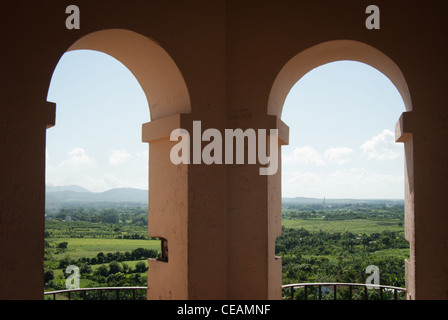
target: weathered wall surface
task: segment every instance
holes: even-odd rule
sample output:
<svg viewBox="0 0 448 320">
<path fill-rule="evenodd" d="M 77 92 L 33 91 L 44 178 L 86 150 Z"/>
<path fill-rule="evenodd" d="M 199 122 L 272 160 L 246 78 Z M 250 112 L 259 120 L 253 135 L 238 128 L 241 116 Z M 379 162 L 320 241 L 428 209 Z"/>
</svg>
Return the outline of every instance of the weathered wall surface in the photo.
<svg viewBox="0 0 448 320">
<path fill-rule="evenodd" d="M 135 32 L 157 43 L 174 61 L 186 84 L 192 111 L 182 124 L 188 128 L 193 120 L 201 120 L 204 128 L 266 128 L 272 121 L 267 115 L 281 116 L 281 105 L 273 112 L 267 112 L 271 89 L 282 68 L 297 54 L 320 43 L 335 40 L 353 40 L 372 46 L 393 61 L 402 73 L 410 92 L 411 106 L 397 130 L 397 138 L 405 142 L 407 162 L 406 236 L 411 245 L 411 258 L 407 266 L 407 285 L 411 299 L 446 299 L 448 287 L 448 204 L 444 198 L 448 186 L 447 121 L 446 82 L 447 31 L 441 1 L 376 1 L 380 11 L 381 30 L 368 30 L 365 26 L 367 1 L 327 1 L 201 0 L 193 1 L 76 1 L 81 13 L 80 30 L 68 30 L 65 25 L 67 3 L 60 1 L 4 5 L 1 23 L 2 43 L 1 62 L 0 137 L 0 298 L 40 299 L 43 295 L 43 257 L 45 161 L 45 129 L 54 122 L 54 105 L 46 101 L 51 76 L 62 54 L 81 38 L 94 32 L 110 29 L 123 29 Z M 172 190 L 179 190 L 178 199 L 186 209 L 181 211 L 187 239 L 183 273 L 173 279 L 184 284 L 181 298 L 252 299 L 279 298 L 279 265 L 273 254 L 273 241 L 278 234 L 280 178 L 260 176 L 256 167 L 248 165 L 187 165 L 180 183 L 167 188 L 162 197 L 169 197 Z M 164 141 L 149 142 L 149 147 L 166 154 Z M 154 187 L 164 182 L 162 174 L 149 179 Z M 151 160 L 162 167 L 159 154 Z M 170 279 L 166 279 L 165 293 L 170 290 Z M 163 230 L 163 217 L 156 222 L 162 224 L 155 230 Z M 178 108 L 161 116 L 175 115 Z M 282 119 L 291 127 L 294 121 Z M 177 248 L 170 248 L 171 255 Z M 166 294 L 154 295 L 167 298 Z"/>
</svg>

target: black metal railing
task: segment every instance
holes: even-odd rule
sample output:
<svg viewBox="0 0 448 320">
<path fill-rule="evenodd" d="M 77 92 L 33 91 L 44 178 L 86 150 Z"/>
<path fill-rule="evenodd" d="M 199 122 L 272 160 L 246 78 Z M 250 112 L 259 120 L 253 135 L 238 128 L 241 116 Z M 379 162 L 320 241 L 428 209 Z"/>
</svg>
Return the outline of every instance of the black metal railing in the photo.
<svg viewBox="0 0 448 320">
<path fill-rule="evenodd" d="M 343 297 L 338 297 L 343 299 L 352 300 L 355 293 L 364 300 L 369 300 L 369 290 L 375 290 L 375 299 L 384 300 L 387 294 L 388 298 L 391 294 L 393 300 L 404 299 L 406 290 L 405 288 L 391 286 L 370 284 L 348 283 L 301 283 L 297 284 L 282 285 L 282 290 L 285 291 L 289 289 L 289 294 L 286 293 L 285 299 L 296 300 L 300 298 L 307 301 L 310 297 L 310 287 L 317 287 L 316 294 L 311 294 L 314 299 L 319 300 L 323 300 L 323 296 L 326 295 L 325 299 L 337 300 L 338 292 L 345 290 Z M 302 292 L 296 292 L 296 290 L 300 289 L 303 288 Z M 324 287 L 325 292 L 322 291 Z"/>
<path fill-rule="evenodd" d="M 285 298 L 291 300 L 296 300 L 300 298 L 307 301 L 310 297 L 317 300 L 323 300 L 323 296 L 325 299 L 338 300 L 338 291 L 346 290 L 345 295 L 339 298 L 351 300 L 355 293 L 365 300 L 369 300 L 369 290 L 375 290 L 375 298 L 382 300 L 387 296 L 392 296 L 393 300 L 405 299 L 405 288 L 391 286 L 370 284 L 348 283 L 300 283 L 294 284 L 283 285 L 282 289 L 285 293 L 288 289 L 290 293 L 286 293 Z M 97 288 L 86 288 L 70 289 L 44 292 L 44 296 L 52 296 L 54 301 L 58 297 L 62 299 L 72 300 L 72 298 L 84 300 L 94 299 L 95 300 L 120 300 L 120 291 L 128 291 L 121 299 L 138 300 L 137 292 L 144 291 L 145 295 L 140 295 L 140 298 L 146 298 L 147 287 L 99 287 Z M 313 287 L 318 287 L 314 296 L 311 292 Z M 304 289 L 298 295 L 298 289 Z M 97 295 L 91 295 L 91 293 L 96 291 Z"/>
<path fill-rule="evenodd" d="M 146 300 L 146 295 L 147 287 L 100 287 L 96 288 L 85 288 L 71 289 L 52 291 L 48 292 L 44 292 L 44 296 L 53 296 L 53 300 L 56 300 L 56 297 L 62 298 L 66 298 L 71 301 L 75 293 L 76 299 L 87 300 L 91 299 L 98 300 L 120 300 L 120 292 L 123 291 L 128 291 L 125 295 L 121 297 L 121 299 L 127 299 L 134 300 L 138 299 L 136 292 L 141 291 L 145 291 L 144 297 Z M 93 291 L 99 294 L 97 295 L 92 295 Z"/>
</svg>

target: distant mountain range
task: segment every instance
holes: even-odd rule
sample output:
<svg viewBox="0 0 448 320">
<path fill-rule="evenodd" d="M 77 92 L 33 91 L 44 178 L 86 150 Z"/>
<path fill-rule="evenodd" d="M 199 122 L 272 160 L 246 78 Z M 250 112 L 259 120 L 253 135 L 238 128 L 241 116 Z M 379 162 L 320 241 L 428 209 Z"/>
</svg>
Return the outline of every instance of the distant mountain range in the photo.
<svg viewBox="0 0 448 320">
<path fill-rule="evenodd" d="M 117 188 L 98 193 L 92 192 L 82 187 L 75 185 L 68 186 L 46 186 L 46 209 L 55 209 L 64 206 L 74 206 L 90 204 L 98 204 L 131 203 L 148 203 L 148 191 L 134 188 Z M 326 204 L 335 203 L 378 203 L 378 202 L 391 204 L 396 203 L 403 203 L 402 199 L 329 199 L 325 199 Z M 282 198 L 282 205 L 305 204 L 323 204 L 324 198 L 316 198 L 296 197 L 294 198 Z"/>
<path fill-rule="evenodd" d="M 148 202 L 148 191 L 134 188 L 118 188 L 96 193 L 97 192 L 92 192 L 82 187 L 74 185 L 68 186 L 46 186 L 46 208 L 51 208 L 60 207 L 66 205 L 72 205 L 92 203 L 117 203 L 126 202 L 141 203 Z"/>
<path fill-rule="evenodd" d="M 343 199 L 332 199 L 316 198 L 296 197 L 294 198 L 282 198 L 282 205 L 287 205 L 300 204 L 304 205 L 323 204 L 325 200 L 325 204 L 332 204 L 365 203 L 373 203 L 396 204 L 400 204 L 405 201 L 402 199 L 349 199 L 351 198 Z"/>
</svg>

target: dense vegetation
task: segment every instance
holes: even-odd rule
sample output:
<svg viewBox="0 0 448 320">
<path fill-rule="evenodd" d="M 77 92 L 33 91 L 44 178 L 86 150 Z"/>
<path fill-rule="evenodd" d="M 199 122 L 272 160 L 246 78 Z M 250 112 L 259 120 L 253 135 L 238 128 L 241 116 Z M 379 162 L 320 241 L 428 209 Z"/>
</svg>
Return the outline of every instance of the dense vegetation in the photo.
<svg viewBox="0 0 448 320">
<path fill-rule="evenodd" d="M 405 287 L 404 272 L 404 259 L 408 258 L 409 246 L 404 237 L 404 213 L 403 204 L 363 203 L 365 204 L 342 204 L 323 207 L 322 205 L 301 205 L 289 206 L 283 210 L 283 231 L 276 243 L 276 254 L 282 257 L 283 284 L 302 283 L 334 282 L 345 283 L 365 283 L 370 273 L 366 273 L 366 268 L 370 265 L 378 266 L 380 273 L 380 284 L 401 287 Z M 303 291 L 297 290 L 295 298 L 303 298 Z"/>
<path fill-rule="evenodd" d="M 46 220 L 44 265 L 45 269 L 45 287 L 46 291 L 66 289 L 66 279 L 70 274 L 65 273 L 66 268 L 70 265 L 78 266 L 80 273 L 80 287 L 106 287 L 147 286 L 147 258 L 159 258 L 160 241 L 147 237 L 147 211 L 139 207 L 123 209 L 113 208 L 63 208 L 58 212 L 48 215 Z M 144 293 L 140 293 L 140 298 L 145 298 Z"/>
<path fill-rule="evenodd" d="M 275 249 L 277 255 L 282 257 L 283 284 L 302 283 L 333 282 L 365 283 L 370 274 L 365 272 L 368 265 L 376 265 L 380 271 L 380 284 L 400 287 L 404 287 L 404 259 L 408 258 L 409 247 L 404 238 L 404 213 L 403 202 L 348 202 L 326 204 L 287 203 L 283 205 L 282 216 L 283 232 L 276 242 Z M 46 291 L 65 289 L 66 269 L 70 265 L 76 265 L 80 271 L 80 287 L 141 286 L 147 286 L 147 259 L 160 257 L 160 241 L 147 237 L 147 209 L 139 206 L 111 207 L 62 208 L 48 216 L 46 222 L 45 277 Z M 303 298 L 303 290 L 297 290 L 295 294 L 296 298 Z M 346 293 L 341 290 L 341 298 L 347 298 Z"/>
</svg>

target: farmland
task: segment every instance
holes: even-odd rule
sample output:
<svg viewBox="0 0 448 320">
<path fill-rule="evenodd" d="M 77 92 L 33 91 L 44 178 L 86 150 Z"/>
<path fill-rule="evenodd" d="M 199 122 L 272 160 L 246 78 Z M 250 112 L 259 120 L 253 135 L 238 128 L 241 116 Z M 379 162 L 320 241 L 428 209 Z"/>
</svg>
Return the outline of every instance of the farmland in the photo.
<svg viewBox="0 0 448 320">
<path fill-rule="evenodd" d="M 403 203 L 399 202 L 370 201 L 363 203 L 342 203 L 325 206 L 318 204 L 311 205 L 303 203 L 284 205 L 282 213 L 282 234 L 276 241 L 276 254 L 282 257 L 282 278 L 283 284 L 312 282 L 336 282 L 365 283 L 370 274 L 366 273 L 366 268 L 371 265 L 377 266 L 379 270 L 379 284 L 404 287 L 405 283 L 404 274 L 404 260 L 409 257 L 409 246 L 404 237 L 404 210 Z M 303 299 L 303 292 L 297 291 L 294 297 Z"/>
<path fill-rule="evenodd" d="M 282 256 L 282 284 L 310 282 L 348 282 L 365 283 L 367 277 L 366 266 L 377 265 L 380 270 L 380 284 L 404 287 L 404 259 L 408 258 L 410 248 L 404 238 L 404 210 L 402 202 L 380 202 L 359 203 L 347 202 L 330 204 L 284 203 L 282 210 L 282 234 L 276 241 L 276 255 Z M 135 286 L 147 286 L 147 258 L 158 259 L 160 252 L 160 240 L 149 238 L 147 234 L 147 211 L 140 207 L 121 209 L 95 207 L 97 208 L 80 208 L 62 209 L 47 217 L 45 237 L 45 281 L 46 291 L 65 289 L 65 268 L 69 265 L 77 265 L 80 270 L 80 287 Z M 296 296 L 300 298 L 301 292 L 297 291 Z"/>
<path fill-rule="evenodd" d="M 147 213 L 140 208 L 128 209 L 124 211 L 107 208 L 72 208 L 61 210 L 57 213 L 47 217 L 46 221 L 44 266 L 45 270 L 45 287 L 46 291 L 65 289 L 66 285 L 65 281 L 69 274 L 65 274 L 66 269 L 70 264 L 78 267 L 80 271 L 80 287 L 141 286 L 147 286 L 147 258 L 157 259 L 160 251 L 160 240 L 147 237 Z"/>
</svg>

